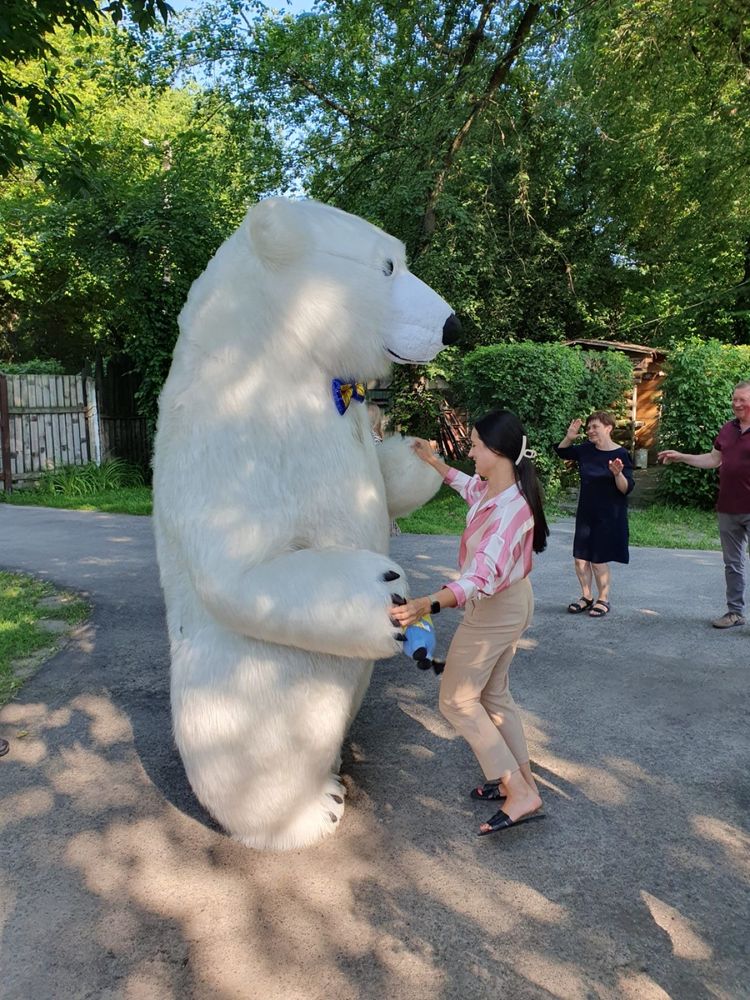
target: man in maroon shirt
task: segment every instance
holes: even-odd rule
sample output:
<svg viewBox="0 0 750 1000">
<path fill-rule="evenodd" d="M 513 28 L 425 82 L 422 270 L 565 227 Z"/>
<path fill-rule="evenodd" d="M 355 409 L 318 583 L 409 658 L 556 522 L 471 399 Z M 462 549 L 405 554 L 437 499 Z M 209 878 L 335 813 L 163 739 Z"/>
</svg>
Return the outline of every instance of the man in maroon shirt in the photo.
<svg viewBox="0 0 750 1000">
<path fill-rule="evenodd" d="M 713 448 L 709 453 L 697 455 L 686 454 L 671 450 L 659 452 L 658 459 L 664 463 L 679 462 L 698 468 L 719 468 L 719 492 L 716 506 L 725 568 L 727 612 L 711 623 L 717 628 L 729 628 L 745 624 L 744 608 L 746 554 L 750 537 L 750 381 L 742 381 L 734 388 L 731 405 L 736 417 L 723 425 L 715 439 Z"/>
</svg>

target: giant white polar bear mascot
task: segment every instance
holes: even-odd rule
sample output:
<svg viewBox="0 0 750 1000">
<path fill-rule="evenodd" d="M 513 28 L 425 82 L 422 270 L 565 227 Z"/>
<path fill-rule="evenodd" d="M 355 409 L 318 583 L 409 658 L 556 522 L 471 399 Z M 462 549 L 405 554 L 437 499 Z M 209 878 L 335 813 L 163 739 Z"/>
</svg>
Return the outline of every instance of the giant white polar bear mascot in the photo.
<svg viewBox="0 0 750 1000">
<path fill-rule="evenodd" d="M 333 832 L 344 811 L 344 790 L 337 774 L 343 737 L 364 695 L 375 658 L 391 656 L 400 649 L 388 612 L 392 593 L 405 594 L 404 572 L 387 557 L 389 521 L 422 505 L 440 485 L 436 473 L 414 456 L 407 441 L 396 436 L 375 448 L 365 407 L 354 398 L 342 414 L 349 393 L 333 380 L 361 382 L 388 374 L 392 362 L 426 362 L 457 335 L 458 324 L 448 304 L 406 269 L 403 244 L 363 220 L 315 202 L 268 199 L 251 208 L 239 229 L 227 240 L 192 287 L 179 319 L 180 334 L 161 398 L 154 462 L 154 522 L 172 654 L 171 695 L 175 738 L 191 785 L 200 801 L 237 840 L 256 848 L 287 849 L 312 844 Z"/>
</svg>

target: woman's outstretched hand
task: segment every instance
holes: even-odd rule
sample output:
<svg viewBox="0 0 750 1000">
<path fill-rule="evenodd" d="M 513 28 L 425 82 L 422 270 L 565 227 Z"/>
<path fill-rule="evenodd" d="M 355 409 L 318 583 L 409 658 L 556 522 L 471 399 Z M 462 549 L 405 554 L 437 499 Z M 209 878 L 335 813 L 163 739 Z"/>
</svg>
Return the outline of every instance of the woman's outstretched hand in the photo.
<svg viewBox="0 0 750 1000">
<path fill-rule="evenodd" d="M 566 438 L 575 439 L 578 435 L 580 431 L 583 421 L 577 417 L 576 419 L 572 420 L 567 430 L 566 434 Z"/>
<path fill-rule="evenodd" d="M 616 458 L 608 462 L 609 469 L 613 476 L 617 476 L 622 472 L 624 467 L 623 462 L 620 458 Z"/>
<path fill-rule="evenodd" d="M 430 606 L 431 602 L 429 597 L 411 599 L 400 605 L 393 605 L 389 611 L 392 621 L 396 622 L 404 629 L 418 621 L 430 612 Z"/>
<path fill-rule="evenodd" d="M 430 444 L 427 440 L 419 438 L 415 438 L 412 443 L 412 447 L 415 453 L 420 459 L 428 464 L 432 464 L 437 457 Z"/>
</svg>

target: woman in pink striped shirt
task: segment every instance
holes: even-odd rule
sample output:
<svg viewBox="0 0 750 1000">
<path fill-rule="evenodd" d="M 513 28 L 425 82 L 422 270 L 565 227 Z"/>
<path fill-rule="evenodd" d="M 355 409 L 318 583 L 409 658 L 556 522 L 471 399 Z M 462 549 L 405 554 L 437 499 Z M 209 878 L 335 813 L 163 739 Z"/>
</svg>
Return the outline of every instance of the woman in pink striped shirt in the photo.
<svg viewBox="0 0 750 1000">
<path fill-rule="evenodd" d="M 470 506 L 459 552 L 460 575 L 456 581 L 446 583 L 438 593 L 413 599 L 391 609 L 391 614 L 404 628 L 426 615 L 452 606 L 466 609 L 450 647 L 440 689 L 440 711 L 473 748 L 487 781 L 470 792 L 473 799 L 504 800 L 503 807 L 479 828 L 479 835 L 498 832 L 540 816 L 541 800 L 531 769 L 521 718 L 508 686 L 508 671 L 522 633 L 529 627 L 533 612 L 533 595 L 529 579 L 533 552 L 543 552 L 549 534 L 534 466 L 522 424 L 513 412 L 498 409 L 477 421 L 472 431 L 470 455 L 477 473 L 472 477 L 449 467 L 434 454 L 428 442 L 418 438 L 413 447 L 418 456 L 439 471 L 447 484 L 460 493 Z"/>
</svg>

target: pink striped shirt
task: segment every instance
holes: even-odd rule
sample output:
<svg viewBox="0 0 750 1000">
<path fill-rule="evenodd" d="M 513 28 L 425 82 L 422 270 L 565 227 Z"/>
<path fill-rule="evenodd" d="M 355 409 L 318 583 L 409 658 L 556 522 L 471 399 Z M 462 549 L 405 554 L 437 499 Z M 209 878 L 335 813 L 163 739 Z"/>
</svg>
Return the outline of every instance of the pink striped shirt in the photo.
<svg viewBox="0 0 750 1000">
<path fill-rule="evenodd" d="M 534 519 L 529 504 L 515 484 L 493 497 L 485 499 L 488 484 L 477 475 L 471 477 L 457 470 L 450 470 L 443 479 L 470 504 L 466 526 L 461 539 L 459 554 L 460 577 L 457 581 L 446 584 L 456 597 L 459 607 L 463 607 L 468 599 L 491 596 L 528 576 L 532 568 Z"/>
</svg>

